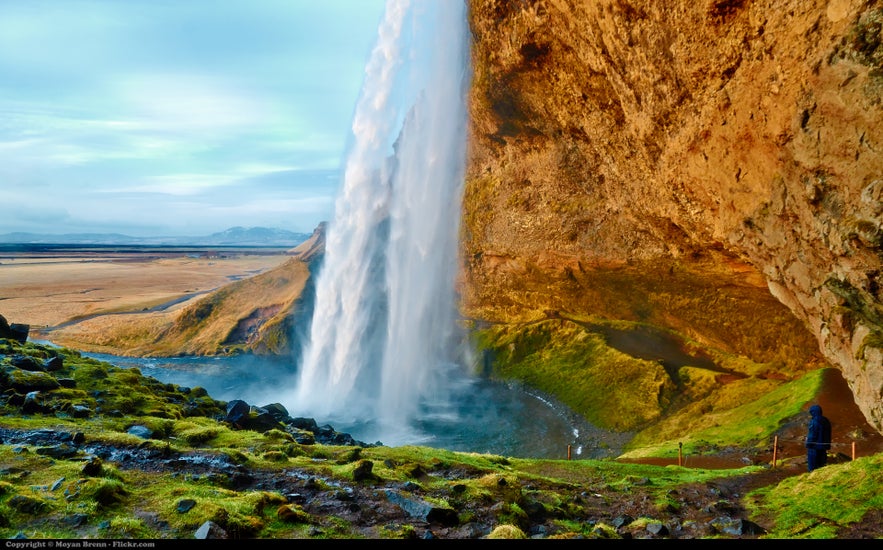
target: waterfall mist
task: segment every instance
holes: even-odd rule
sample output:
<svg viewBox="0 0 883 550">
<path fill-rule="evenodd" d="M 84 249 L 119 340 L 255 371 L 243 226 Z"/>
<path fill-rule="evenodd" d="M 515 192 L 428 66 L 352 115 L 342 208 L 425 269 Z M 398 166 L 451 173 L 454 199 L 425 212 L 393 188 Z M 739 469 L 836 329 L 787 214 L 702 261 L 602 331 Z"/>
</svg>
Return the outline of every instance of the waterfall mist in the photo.
<svg viewBox="0 0 883 550">
<path fill-rule="evenodd" d="M 284 405 L 294 414 L 320 418 L 350 429 L 354 435 L 380 439 L 386 444 L 404 444 L 419 441 L 419 418 L 454 414 L 451 396 L 470 382 L 468 352 L 457 326 L 457 298 L 454 285 L 459 265 L 458 241 L 466 143 L 466 93 L 468 85 L 468 30 L 464 0 L 389 0 L 365 73 L 361 95 L 354 114 L 351 139 L 333 221 L 328 225 L 324 258 L 316 277 L 315 309 L 298 368 L 297 384 Z"/>
</svg>

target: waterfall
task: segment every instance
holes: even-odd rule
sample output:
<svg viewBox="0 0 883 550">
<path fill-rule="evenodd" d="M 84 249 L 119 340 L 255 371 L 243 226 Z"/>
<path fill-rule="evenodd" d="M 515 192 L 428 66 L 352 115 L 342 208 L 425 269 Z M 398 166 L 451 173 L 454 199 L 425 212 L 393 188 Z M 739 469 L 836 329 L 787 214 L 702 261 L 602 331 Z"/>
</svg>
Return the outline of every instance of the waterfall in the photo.
<svg viewBox="0 0 883 550">
<path fill-rule="evenodd" d="M 376 43 L 367 64 L 333 219 L 327 228 L 325 254 L 316 276 L 315 309 L 298 368 L 296 387 L 285 404 L 289 411 L 326 420 L 338 426 L 365 425 L 386 444 L 412 443 L 414 422 L 424 415 L 449 414 L 450 395 L 469 379 L 462 336 L 457 328 L 457 300 L 454 285 L 459 266 L 458 243 L 466 145 L 465 93 L 469 82 L 468 37 L 465 0 L 388 0 Z"/>
</svg>

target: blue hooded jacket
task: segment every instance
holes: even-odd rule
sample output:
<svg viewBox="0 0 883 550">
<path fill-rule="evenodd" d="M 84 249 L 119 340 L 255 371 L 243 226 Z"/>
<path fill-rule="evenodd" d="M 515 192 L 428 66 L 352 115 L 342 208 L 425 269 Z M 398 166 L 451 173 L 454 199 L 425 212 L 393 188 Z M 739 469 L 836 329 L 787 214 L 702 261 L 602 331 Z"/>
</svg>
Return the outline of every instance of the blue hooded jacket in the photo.
<svg viewBox="0 0 883 550">
<path fill-rule="evenodd" d="M 829 421 L 822 413 L 822 408 L 818 405 L 812 405 L 809 409 L 811 417 L 808 428 L 806 443 L 806 449 L 827 450 L 831 448 L 831 426 Z"/>
</svg>

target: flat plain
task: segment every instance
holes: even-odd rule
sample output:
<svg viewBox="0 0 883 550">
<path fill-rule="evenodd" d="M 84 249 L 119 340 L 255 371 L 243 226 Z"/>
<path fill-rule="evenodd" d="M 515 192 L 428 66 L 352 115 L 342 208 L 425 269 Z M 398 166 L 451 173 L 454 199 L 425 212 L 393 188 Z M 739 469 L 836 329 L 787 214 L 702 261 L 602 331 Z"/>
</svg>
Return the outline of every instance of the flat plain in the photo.
<svg viewBox="0 0 883 550">
<path fill-rule="evenodd" d="M 60 326 L 68 322 L 111 313 L 147 311 L 182 303 L 239 279 L 253 276 L 276 267 L 290 258 L 283 248 L 170 247 L 73 247 L 27 249 L 23 246 L 0 250 L 0 313 L 8 322 L 30 325 L 32 332 Z"/>
</svg>

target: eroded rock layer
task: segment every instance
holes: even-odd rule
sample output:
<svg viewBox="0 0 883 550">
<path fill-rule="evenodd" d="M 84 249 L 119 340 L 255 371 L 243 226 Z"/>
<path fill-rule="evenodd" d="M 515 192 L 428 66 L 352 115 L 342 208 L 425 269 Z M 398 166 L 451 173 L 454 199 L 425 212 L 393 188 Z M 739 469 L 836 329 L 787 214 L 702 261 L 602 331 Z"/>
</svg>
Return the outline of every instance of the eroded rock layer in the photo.
<svg viewBox="0 0 883 550">
<path fill-rule="evenodd" d="M 470 157 L 464 203 L 465 301 L 468 314 L 490 320 L 524 318 L 538 312 L 564 310 L 616 319 L 642 320 L 680 330 L 701 341 L 756 358 L 807 369 L 806 348 L 841 369 L 869 423 L 883 432 L 883 308 L 880 289 L 883 237 L 883 2 L 852 0 L 469 0 L 473 36 Z M 736 299 L 752 304 L 740 316 L 724 305 Z M 782 352 L 791 348 L 804 349 L 804 355 Z"/>
</svg>

